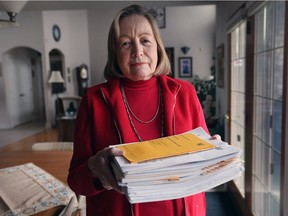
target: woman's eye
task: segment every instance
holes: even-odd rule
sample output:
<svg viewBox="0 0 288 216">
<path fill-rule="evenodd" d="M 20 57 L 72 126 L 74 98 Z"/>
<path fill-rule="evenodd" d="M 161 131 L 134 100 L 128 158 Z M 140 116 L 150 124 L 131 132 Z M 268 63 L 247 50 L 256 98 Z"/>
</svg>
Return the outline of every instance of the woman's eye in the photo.
<svg viewBox="0 0 288 216">
<path fill-rule="evenodd" d="M 125 48 L 129 48 L 131 46 L 131 42 L 127 41 L 126 41 L 122 43 L 121 46 L 121 47 Z"/>
<path fill-rule="evenodd" d="M 150 40 L 146 39 L 144 39 L 143 41 L 142 39 L 142 44 L 146 45 L 150 44 Z"/>
</svg>

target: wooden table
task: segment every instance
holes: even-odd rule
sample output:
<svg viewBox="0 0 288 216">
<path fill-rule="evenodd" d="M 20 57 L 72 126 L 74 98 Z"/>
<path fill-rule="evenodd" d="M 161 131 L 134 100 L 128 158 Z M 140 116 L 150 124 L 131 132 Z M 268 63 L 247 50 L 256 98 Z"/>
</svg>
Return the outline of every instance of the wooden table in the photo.
<svg viewBox="0 0 288 216">
<path fill-rule="evenodd" d="M 0 151 L 0 169 L 10 167 L 27 163 L 31 162 L 49 173 L 59 180 L 66 184 L 67 184 L 67 179 L 69 166 L 73 151 Z"/>
</svg>

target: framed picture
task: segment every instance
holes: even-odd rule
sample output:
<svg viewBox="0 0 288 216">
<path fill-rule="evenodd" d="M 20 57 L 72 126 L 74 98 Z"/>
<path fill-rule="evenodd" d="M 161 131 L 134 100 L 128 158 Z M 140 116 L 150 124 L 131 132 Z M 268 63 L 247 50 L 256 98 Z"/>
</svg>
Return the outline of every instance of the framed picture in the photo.
<svg viewBox="0 0 288 216">
<path fill-rule="evenodd" d="M 165 49 L 169 59 L 171 68 L 171 73 L 168 75 L 173 78 L 175 77 L 174 66 L 174 47 L 165 47 Z"/>
<path fill-rule="evenodd" d="M 221 44 L 221 45 L 217 47 L 216 52 L 217 52 L 216 54 L 217 60 L 216 58 L 217 62 L 216 66 L 217 82 L 217 86 L 221 88 L 224 88 L 224 44 Z"/>
<path fill-rule="evenodd" d="M 179 57 L 179 77 L 192 77 L 192 57 Z"/>
<path fill-rule="evenodd" d="M 61 31 L 59 26 L 55 24 L 56 25 L 53 25 L 52 29 L 53 37 L 56 42 L 60 41 L 61 35 Z"/>
<path fill-rule="evenodd" d="M 161 28 L 165 28 L 166 21 L 165 18 L 165 8 L 161 8 L 153 7 L 148 9 L 149 13 L 153 16 L 158 24 L 158 27 Z"/>
</svg>

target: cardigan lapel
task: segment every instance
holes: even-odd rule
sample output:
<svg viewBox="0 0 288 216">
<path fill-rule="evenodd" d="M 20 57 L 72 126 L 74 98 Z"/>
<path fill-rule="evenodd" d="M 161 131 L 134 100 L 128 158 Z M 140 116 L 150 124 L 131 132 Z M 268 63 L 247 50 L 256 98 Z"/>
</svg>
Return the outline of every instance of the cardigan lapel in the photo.
<svg viewBox="0 0 288 216">
<path fill-rule="evenodd" d="M 123 101 L 122 96 L 120 89 L 120 80 L 118 79 L 113 79 L 115 80 L 111 80 L 107 81 L 107 85 L 101 89 L 103 95 L 105 100 L 111 111 L 118 131 L 120 133 L 119 136 L 119 142 L 126 143 L 139 141 L 135 133 L 134 132 L 129 120 L 125 106 Z"/>
<path fill-rule="evenodd" d="M 181 87 L 175 80 L 170 78 L 166 76 L 160 76 L 159 79 L 161 84 L 163 95 L 163 102 L 164 120 L 165 136 L 175 135 L 175 110 L 174 110 L 176 102 L 177 94 Z"/>
</svg>

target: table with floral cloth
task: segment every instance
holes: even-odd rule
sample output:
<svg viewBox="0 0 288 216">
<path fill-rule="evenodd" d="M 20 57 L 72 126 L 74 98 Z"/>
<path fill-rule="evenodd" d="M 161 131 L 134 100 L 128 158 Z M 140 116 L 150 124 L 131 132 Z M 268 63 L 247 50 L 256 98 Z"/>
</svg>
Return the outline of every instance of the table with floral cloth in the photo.
<svg viewBox="0 0 288 216">
<path fill-rule="evenodd" d="M 72 199 L 77 200 L 73 191 L 66 185 L 44 170 L 32 163 L 25 163 L 27 164 L 0 169 L 0 215 L 7 216 L 17 215 L 18 216 L 31 215 L 59 206 L 67 206 Z"/>
</svg>

